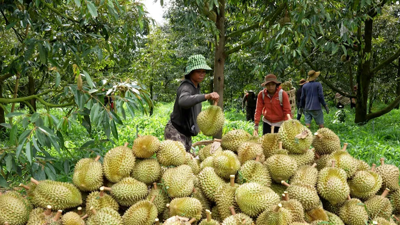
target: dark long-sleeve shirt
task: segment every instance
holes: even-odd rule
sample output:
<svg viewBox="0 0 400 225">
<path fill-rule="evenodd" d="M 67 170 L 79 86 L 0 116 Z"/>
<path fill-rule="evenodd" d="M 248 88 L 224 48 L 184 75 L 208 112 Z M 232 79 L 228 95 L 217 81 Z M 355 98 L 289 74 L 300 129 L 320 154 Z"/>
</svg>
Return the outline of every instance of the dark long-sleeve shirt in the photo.
<svg viewBox="0 0 400 225">
<path fill-rule="evenodd" d="M 313 81 L 311 81 L 303 85 L 300 103 L 300 108 L 304 108 L 306 110 L 319 110 L 321 109 L 321 105 L 324 106 L 326 105 L 323 94 L 323 89 L 321 83 Z"/>
<path fill-rule="evenodd" d="M 172 124 L 179 132 L 187 136 L 195 136 L 198 134 L 199 130 L 196 120 L 198 115 L 201 111 L 202 107 L 201 102 L 205 101 L 205 95 L 200 93 L 200 85 L 196 88 L 192 81 L 185 79 L 181 83 L 177 91 L 177 93 L 173 111 L 170 116 Z"/>
<path fill-rule="evenodd" d="M 300 102 L 302 90 L 303 85 L 302 85 L 297 89 L 296 94 L 296 103 L 298 107 L 300 106 Z"/>
</svg>

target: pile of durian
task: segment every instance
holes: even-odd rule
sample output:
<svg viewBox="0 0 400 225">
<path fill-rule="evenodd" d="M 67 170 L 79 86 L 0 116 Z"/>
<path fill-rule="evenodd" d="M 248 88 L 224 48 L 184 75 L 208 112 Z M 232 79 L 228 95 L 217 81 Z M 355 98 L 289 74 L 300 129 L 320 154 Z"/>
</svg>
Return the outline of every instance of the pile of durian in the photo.
<svg viewBox="0 0 400 225">
<path fill-rule="evenodd" d="M 140 136 L 134 142 L 132 147 L 122 146 L 111 149 L 102 157 L 81 159 L 76 165 L 73 176 L 73 184 L 46 180 L 38 181 L 32 178 L 29 184 L 20 184 L 27 191 L 25 196 L 16 191 L 9 191 L 0 195 L 0 224 L 17 225 L 41 225 L 45 224 L 64 225 L 150 225 L 154 224 L 175 225 L 191 224 L 210 225 L 303 225 L 308 224 L 361 225 L 370 224 L 389 225 L 400 224 L 395 214 L 400 213 L 399 169 L 395 166 L 386 164 L 381 159 L 381 166 L 370 165 L 351 156 L 346 150 L 347 143 L 341 146 L 338 136 L 327 128 L 320 129 L 314 134 L 297 120 L 290 119 L 284 122 L 277 133 L 267 134 L 261 137 L 253 137 L 244 130 L 231 130 L 219 140 L 204 141 L 199 144 L 210 143 L 199 150 L 196 156 L 186 152 L 182 143 L 170 140 L 159 141 L 155 136 Z"/>
</svg>

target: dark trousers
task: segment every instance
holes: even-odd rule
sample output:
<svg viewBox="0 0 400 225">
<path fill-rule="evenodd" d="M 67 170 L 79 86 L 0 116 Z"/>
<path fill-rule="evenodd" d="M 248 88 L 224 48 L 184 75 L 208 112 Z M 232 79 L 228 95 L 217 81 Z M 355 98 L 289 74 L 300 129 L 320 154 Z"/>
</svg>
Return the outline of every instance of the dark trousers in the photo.
<svg viewBox="0 0 400 225">
<path fill-rule="evenodd" d="M 246 120 L 249 121 L 253 121 L 254 123 L 255 109 L 257 108 L 253 107 L 246 107 Z"/>
<path fill-rule="evenodd" d="M 297 107 L 297 120 L 300 120 L 301 119 L 301 115 L 303 114 L 300 113 L 300 109 L 301 108 Z"/>
<path fill-rule="evenodd" d="M 263 122 L 263 135 L 269 133 L 271 133 L 271 126 L 267 123 Z M 274 129 L 274 133 L 278 133 L 280 127 L 276 127 L 275 125 Z"/>
</svg>

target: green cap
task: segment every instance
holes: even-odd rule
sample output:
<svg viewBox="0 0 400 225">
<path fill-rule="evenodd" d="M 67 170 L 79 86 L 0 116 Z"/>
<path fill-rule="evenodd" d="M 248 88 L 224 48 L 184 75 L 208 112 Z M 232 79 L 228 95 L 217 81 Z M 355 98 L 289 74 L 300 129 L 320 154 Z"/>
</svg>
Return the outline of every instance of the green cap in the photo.
<svg viewBox="0 0 400 225">
<path fill-rule="evenodd" d="M 201 69 L 208 70 L 212 70 L 207 64 L 204 56 L 199 54 L 195 55 L 193 55 L 189 57 L 185 71 L 185 75 L 187 75 L 194 70 Z"/>
</svg>

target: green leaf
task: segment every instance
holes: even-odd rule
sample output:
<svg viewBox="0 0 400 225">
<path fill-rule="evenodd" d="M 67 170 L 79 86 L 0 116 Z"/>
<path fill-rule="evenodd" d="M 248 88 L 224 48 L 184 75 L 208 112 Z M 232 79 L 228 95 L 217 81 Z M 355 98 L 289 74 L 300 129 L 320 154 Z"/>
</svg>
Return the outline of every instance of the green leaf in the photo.
<svg viewBox="0 0 400 225">
<path fill-rule="evenodd" d="M 41 44 L 39 44 L 38 46 L 40 61 L 43 63 L 41 64 L 46 64 L 47 62 L 47 51 L 43 45 Z"/>
<path fill-rule="evenodd" d="M 31 130 L 25 130 L 20 136 L 18 140 L 18 143 L 20 143 L 27 138 L 28 135 L 30 134 Z"/>
<path fill-rule="evenodd" d="M 17 124 L 14 124 L 11 130 L 10 134 L 10 138 L 9 140 L 12 145 L 18 144 L 16 143 L 17 137 L 18 128 Z"/>
<path fill-rule="evenodd" d="M 18 162 L 18 160 L 19 156 L 25 143 L 26 139 L 24 139 L 22 143 L 18 145 L 17 149 L 16 150 L 16 158 Z"/>
<path fill-rule="evenodd" d="M 7 127 L 5 128 L 11 129 L 12 127 L 10 124 L 6 123 L 0 123 L 0 126 Z"/>
<path fill-rule="evenodd" d="M 82 7 L 81 6 L 81 1 L 79 0 L 74 0 L 75 3 L 78 8 Z"/>
<path fill-rule="evenodd" d="M 114 111 L 110 111 L 111 115 L 111 116 L 115 122 L 116 122 L 121 125 L 123 125 L 123 123 L 119 117 Z"/>
<path fill-rule="evenodd" d="M 57 71 L 56 74 L 56 78 L 55 83 L 55 87 L 58 87 L 61 81 L 61 77 L 59 73 Z"/>
<path fill-rule="evenodd" d="M 8 118 L 18 116 L 24 115 L 24 113 L 20 112 L 11 112 L 13 113 L 9 113 L 5 116 Z"/>
<path fill-rule="evenodd" d="M 31 115 L 31 119 L 30 119 L 33 124 L 35 122 L 39 119 L 40 115 L 39 113 L 35 113 Z"/>
<path fill-rule="evenodd" d="M 90 13 L 93 18 L 96 18 L 98 15 L 96 6 L 90 1 L 87 1 L 87 6 Z"/>
<path fill-rule="evenodd" d="M 118 140 L 118 133 L 114 120 L 112 120 L 111 123 L 111 130 L 114 137 Z"/>
<path fill-rule="evenodd" d="M 27 143 L 26 146 L 26 150 L 25 148 L 26 152 L 26 156 L 27 158 L 31 165 L 32 163 L 32 153 L 30 143 Z"/>
<path fill-rule="evenodd" d="M 6 168 L 8 172 L 12 172 L 13 164 L 13 156 L 11 154 L 7 154 L 7 156 L 5 160 L 6 160 Z"/>
<path fill-rule="evenodd" d="M 4 188 L 8 187 L 8 184 L 6 180 L 3 176 L 0 175 L 0 186 L 2 187 L 6 187 Z"/>
<path fill-rule="evenodd" d="M 96 87 L 92 80 L 90 76 L 87 72 L 83 70 L 83 72 L 87 82 L 89 83 L 87 84 L 91 87 L 90 88 L 94 89 L 92 88 Z"/>
<path fill-rule="evenodd" d="M 70 168 L 69 161 L 67 160 L 65 160 L 63 164 L 64 169 L 64 173 L 67 174 L 69 174 Z"/>
<path fill-rule="evenodd" d="M 29 117 L 25 117 L 22 121 L 23 128 L 26 129 L 30 122 Z"/>
<path fill-rule="evenodd" d="M 13 22 L 11 23 L 6 26 L 6 30 L 8 30 L 12 28 L 16 23 L 17 22 Z"/>
<path fill-rule="evenodd" d="M 53 172 L 48 166 L 47 168 L 47 165 L 52 165 L 50 164 L 46 164 L 45 170 L 44 168 L 44 170 L 48 178 L 52 180 L 56 180 L 56 174 L 54 173 Z"/>
</svg>

